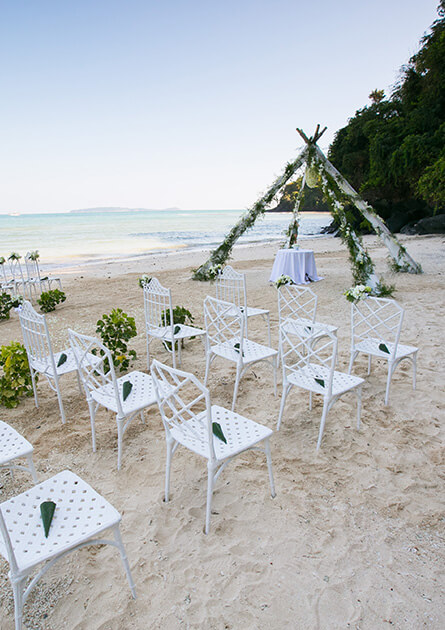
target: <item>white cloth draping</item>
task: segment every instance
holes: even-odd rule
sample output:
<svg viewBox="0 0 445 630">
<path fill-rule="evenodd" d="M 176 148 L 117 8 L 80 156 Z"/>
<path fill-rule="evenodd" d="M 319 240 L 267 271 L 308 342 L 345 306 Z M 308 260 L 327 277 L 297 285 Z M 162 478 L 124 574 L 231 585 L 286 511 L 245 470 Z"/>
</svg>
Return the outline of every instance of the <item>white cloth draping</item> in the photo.
<svg viewBox="0 0 445 630">
<path fill-rule="evenodd" d="M 313 282 L 323 279 L 317 275 L 313 250 L 297 249 L 279 249 L 276 255 L 272 270 L 270 281 L 274 282 L 282 275 L 288 276 L 297 284 L 307 284 L 312 281 Z"/>
</svg>

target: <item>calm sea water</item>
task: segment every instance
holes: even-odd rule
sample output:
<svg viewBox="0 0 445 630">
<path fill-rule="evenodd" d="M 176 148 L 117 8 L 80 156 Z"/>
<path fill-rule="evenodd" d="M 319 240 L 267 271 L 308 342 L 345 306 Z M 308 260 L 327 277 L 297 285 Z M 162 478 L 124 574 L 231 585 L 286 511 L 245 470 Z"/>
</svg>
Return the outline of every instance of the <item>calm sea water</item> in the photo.
<svg viewBox="0 0 445 630">
<path fill-rule="evenodd" d="M 243 213 L 235 210 L 196 210 L 192 211 L 172 210 L 155 211 L 97 212 L 48 214 L 0 215 L 0 256 L 8 256 L 11 251 L 17 251 L 23 255 L 30 250 L 39 250 L 42 263 L 72 264 L 84 260 L 107 259 L 182 248 L 196 248 L 217 245 Z M 238 243 L 258 242 L 282 239 L 291 217 L 289 213 L 271 213 L 258 220 L 253 228 L 239 239 Z M 330 223 L 330 214 L 304 213 L 299 234 L 313 237 L 319 234 L 322 227 Z"/>
</svg>

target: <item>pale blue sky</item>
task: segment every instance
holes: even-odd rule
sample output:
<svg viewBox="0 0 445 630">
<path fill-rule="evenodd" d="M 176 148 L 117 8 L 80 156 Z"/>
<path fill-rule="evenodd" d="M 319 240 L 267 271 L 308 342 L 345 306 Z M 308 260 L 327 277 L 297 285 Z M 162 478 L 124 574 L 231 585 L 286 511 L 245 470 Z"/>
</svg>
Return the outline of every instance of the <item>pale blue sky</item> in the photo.
<svg viewBox="0 0 445 630">
<path fill-rule="evenodd" d="M 398 78 L 398 69 L 418 48 L 419 40 L 436 17 L 437 0 L 348 0 L 308 2 L 285 0 L 226 0 L 221 2 L 192 0 L 72 0 L 0 0 L 0 212 L 52 212 L 96 206 L 210 208 L 241 208 L 250 206 L 295 155 L 300 144 L 296 125 L 311 133 L 318 122 L 329 127 L 320 144 L 327 147 L 334 134 L 360 108 L 368 104 L 368 95 L 375 87 L 388 91 Z"/>
</svg>

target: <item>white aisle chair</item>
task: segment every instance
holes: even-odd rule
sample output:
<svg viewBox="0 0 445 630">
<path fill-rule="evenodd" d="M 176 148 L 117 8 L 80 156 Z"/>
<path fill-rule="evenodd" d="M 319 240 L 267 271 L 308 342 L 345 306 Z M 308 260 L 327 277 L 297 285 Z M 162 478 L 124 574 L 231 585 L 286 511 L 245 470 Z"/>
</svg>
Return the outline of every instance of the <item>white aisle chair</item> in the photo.
<svg viewBox="0 0 445 630">
<path fill-rule="evenodd" d="M 246 278 L 244 274 L 233 269 L 230 265 L 226 265 L 218 274 L 215 280 L 216 298 L 220 300 L 232 303 L 241 310 L 245 319 L 245 334 L 248 338 L 248 321 L 250 317 L 260 316 L 266 322 L 268 334 L 268 344 L 271 345 L 270 310 L 247 306 L 247 299 Z"/>
<path fill-rule="evenodd" d="M 372 356 L 388 361 L 388 371 L 385 396 L 385 405 L 388 405 L 391 380 L 395 369 L 402 360 L 409 359 L 413 366 L 413 390 L 416 386 L 416 364 L 418 348 L 400 344 L 399 340 L 404 316 L 404 310 L 395 300 L 387 298 L 379 298 L 369 296 L 351 305 L 351 355 L 349 367 L 349 373 L 351 373 L 354 361 L 360 352 L 368 355 L 368 375 L 370 375 Z"/>
<path fill-rule="evenodd" d="M 40 293 L 51 290 L 51 285 L 55 282 L 58 286 L 59 290 L 62 290 L 62 285 L 60 277 L 42 276 L 40 271 L 39 262 L 32 254 L 31 252 L 28 252 L 25 257 L 25 263 L 28 282 L 33 282 Z"/>
<path fill-rule="evenodd" d="M 173 367 L 176 367 L 176 344 L 178 355 L 178 364 L 181 365 L 181 348 L 183 340 L 188 338 L 197 337 L 203 338 L 205 335 L 205 331 L 196 327 L 183 324 L 175 324 L 173 321 L 173 314 L 171 290 L 162 286 L 156 277 L 142 283 L 144 298 L 144 307 L 147 343 L 147 361 L 148 369 L 150 369 L 150 345 L 153 340 L 157 339 L 163 342 L 165 347 L 172 355 L 173 363 Z"/>
<path fill-rule="evenodd" d="M 145 423 L 143 410 L 157 403 L 156 396 L 151 375 L 138 371 L 133 371 L 117 379 L 111 353 L 97 338 L 86 336 L 69 329 L 69 338 L 73 353 L 75 357 L 89 408 L 92 434 L 92 449 L 96 452 L 95 418 L 99 407 L 101 406 L 116 414 L 118 441 L 118 460 L 117 467 L 120 471 L 122 459 L 123 436 L 133 419 L 139 414 L 143 423 Z M 89 358 L 91 354 L 100 360 L 93 364 Z M 127 387 L 124 383 L 131 383 Z"/>
<path fill-rule="evenodd" d="M 33 388 L 35 402 L 35 406 L 39 407 L 36 383 L 36 372 L 45 376 L 51 388 L 57 395 L 63 425 L 66 419 L 60 388 L 60 378 L 64 375 L 76 371 L 80 392 L 81 388 L 75 357 L 70 347 L 55 353 L 53 351 L 47 323 L 44 315 L 37 313 L 29 301 L 25 301 L 19 311 L 19 317 L 24 343 L 27 353 Z M 90 361 L 97 361 L 94 357 L 90 356 Z"/>
<path fill-rule="evenodd" d="M 323 337 L 319 343 L 315 344 L 313 334 L 309 333 L 305 325 L 288 318 L 280 327 L 282 355 L 283 383 L 283 392 L 277 426 L 279 431 L 287 396 L 294 385 L 309 392 L 309 406 L 312 410 L 312 394 L 319 394 L 323 396 L 323 409 L 317 444 L 317 451 L 320 447 L 328 412 L 339 397 L 352 390 L 357 398 L 357 429 L 360 429 L 361 399 L 363 379 L 340 372 L 334 370 L 337 356 L 337 339 L 333 332 L 326 329 Z"/>
<path fill-rule="evenodd" d="M 8 561 L 10 569 L 9 576 L 12 585 L 14 597 L 15 629 L 22 630 L 23 607 L 31 591 L 42 576 L 50 569 L 53 564 L 70 552 L 88 545 L 101 545 L 108 544 L 116 547 L 119 551 L 133 598 L 137 596 L 124 546 L 121 537 L 119 527 L 121 516 L 117 510 L 85 482 L 72 472 L 65 470 L 23 493 L 0 504 L 0 554 Z M 45 536 L 40 513 L 40 504 L 49 500 L 56 504 L 54 515 L 47 538 Z M 114 540 L 105 539 L 100 536 L 107 530 L 112 530 Z M 27 579 L 38 570 L 26 587 Z"/>
<path fill-rule="evenodd" d="M 15 287 L 15 296 L 21 295 L 26 299 L 32 300 L 33 294 L 34 286 L 27 281 L 23 272 L 22 266 L 20 261 L 21 255 L 19 258 L 15 257 L 11 258 L 12 257 L 8 257 L 11 280 Z"/>
<path fill-rule="evenodd" d="M 278 295 L 278 304 L 279 326 L 283 325 L 286 320 L 289 319 L 300 321 L 306 327 L 307 332 L 311 334 L 315 342 L 322 338 L 327 330 L 337 335 L 338 327 L 331 325 L 321 323 L 316 321 L 317 304 L 318 300 L 317 296 L 310 288 L 301 286 L 294 284 L 280 286 L 277 291 Z M 279 356 L 281 359 L 281 349 L 279 346 Z"/>
<path fill-rule="evenodd" d="M 9 469 L 12 476 L 14 470 L 23 470 L 30 473 L 34 482 L 38 481 L 32 457 L 33 453 L 33 446 L 21 435 L 12 427 L 4 422 L 0 420 L 0 469 Z M 27 459 L 27 466 L 21 463 L 15 461 L 23 458 Z"/>
<path fill-rule="evenodd" d="M 234 411 L 240 381 L 245 371 L 257 363 L 263 361 L 271 364 L 273 370 L 274 388 L 275 396 L 277 392 L 277 350 L 250 340 L 244 336 L 245 319 L 240 309 L 231 303 L 207 296 L 204 301 L 204 317 L 207 336 L 205 384 L 207 384 L 210 366 L 216 357 L 220 357 L 236 364 L 236 375 L 232 407 Z"/>
<path fill-rule="evenodd" d="M 209 390 L 192 374 L 171 368 L 154 360 L 152 364 L 151 371 L 158 395 L 158 402 L 166 434 L 167 452 L 165 487 L 165 502 L 169 502 L 170 473 L 172 456 L 180 444 L 207 460 L 208 477 L 205 533 L 209 533 L 210 525 L 212 498 L 215 483 L 225 466 L 236 456 L 248 450 L 262 450 L 266 455 L 271 492 L 271 496 L 276 497 L 273 477 L 269 439 L 272 434 L 272 430 L 232 411 L 211 403 Z M 165 397 L 161 398 L 161 392 L 166 392 Z"/>
</svg>

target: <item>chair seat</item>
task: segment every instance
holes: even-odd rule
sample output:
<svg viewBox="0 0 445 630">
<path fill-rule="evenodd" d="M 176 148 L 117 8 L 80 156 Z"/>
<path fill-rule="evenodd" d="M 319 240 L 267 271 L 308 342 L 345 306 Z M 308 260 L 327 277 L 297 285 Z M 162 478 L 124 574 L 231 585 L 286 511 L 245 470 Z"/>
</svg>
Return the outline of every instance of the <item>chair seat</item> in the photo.
<svg viewBox="0 0 445 630">
<path fill-rule="evenodd" d="M 56 369 L 57 375 L 60 376 L 77 370 L 77 366 L 74 354 L 71 348 L 68 348 L 60 351 L 54 354 L 54 362 Z M 54 372 L 49 356 L 44 360 L 32 359 L 32 367 L 37 371 L 41 373 L 46 374 L 50 377 L 54 378 Z M 89 353 L 88 356 L 89 365 L 97 365 L 101 362 L 101 358 Z M 59 367 L 58 363 L 62 354 L 65 354 L 67 358 Z"/>
<path fill-rule="evenodd" d="M 270 311 L 269 310 L 255 307 L 251 307 L 247 306 L 246 311 L 247 317 L 250 317 L 260 315 L 269 315 Z"/>
<path fill-rule="evenodd" d="M 174 335 L 174 340 L 184 339 L 190 337 L 204 335 L 206 334 L 205 330 L 183 324 L 175 324 L 174 327 L 180 326 L 180 330 Z M 148 329 L 148 335 L 170 342 L 172 342 L 171 326 L 165 326 L 167 327 L 151 328 Z"/>
<path fill-rule="evenodd" d="M 294 334 L 303 332 L 307 336 L 311 335 L 317 338 L 322 336 L 328 332 L 336 334 L 338 330 L 337 326 L 322 323 L 303 318 L 296 319 L 288 318 L 282 325 L 283 329 L 288 333 Z"/>
<path fill-rule="evenodd" d="M 268 437 L 272 434 L 272 430 L 241 415 L 217 405 L 211 405 L 211 412 L 212 422 L 218 422 L 227 441 L 227 445 L 217 437 L 213 436 L 214 449 L 217 460 L 223 460 L 233 456 L 249 448 Z M 207 425 L 207 416 L 205 410 L 189 420 L 186 424 L 182 424 L 182 430 L 178 430 L 172 425 L 170 429 L 174 439 L 197 454 L 210 459 Z M 187 431 L 183 430 L 186 425 Z"/>
<path fill-rule="evenodd" d="M 380 339 L 368 338 L 356 344 L 353 350 L 358 351 L 388 360 L 391 357 L 396 360 L 406 357 L 417 352 L 418 348 L 411 346 L 399 344 L 397 346 L 397 351 L 394 357 L 394 350 L 395 344 L 383 341 Z M 389 353 L 379 348 L 383 343 L 389 351 Z"/>
<path fill-rule="evenodd" d="M 244 337 L 243 342 L 243 355 L 242 360 L 243 364 L 247 364 L 253 362 L 261 360 L 277 355 L 277 351 L 272 348 L 263 345 L 248 339 Z M 211 351 L 215 354 L 223 358 L 236 362 L 239 360 L 239 351 L 234 347 L 236 343 L 239 343 L 239 338 L 236 337 L 231 340 L 218 345 L 211 346 Z"/>
<path fill-rule="evenodd" d="M 33 446 L 13 428 L 4 422 L 0 420 L 0 465 L 4 465 L 14 459 L 31 454 L 33 451 Z"/>
<path fill-rule="evenodd" d="M 72 472 L 65 470 L 25 492 L 4 502 L 0 506 L 16 558 L 19 571 L 23 571 L 73 548 L 120 522 L 121 518 L 119 512 L 85 482 Z M 56 506 L 48 537 L 45 537 L 40 511 L 40 503 L 52 500 Z M 0 533 L 0 554 L 7 559 L 6 546 Z"/>
<path fill-rule="evenodd" d="M 327 392 L 328 382 L 330 371 L 328 368 L 318 365 L 312 364 L 308 364 L 297 371 L 287 372 L 286 377 L 286 381 L 291 384 L 324 396 Z M 365 379 L 355 376 L 346 374 L 342 372 L 334 371 L 332 385 L 332 397 L 340 395 L 363 384 Z M 325 386 L 317 382 L 316 378 L 325 381 Z"/>
<path fill-rule="evenodd" d="M 141 410 L 157 402 L 153 381 L 150 375 L 138 371 L 134 371 L 117 379 L 119 394 L 124 415 L 129 415 Z M 118 413 L 117 403 L 112 382 L 92 392 L 92 398 L 98 403 L 112 411 Z M 125 381 L 129 381 L 133 386 L 130 393 L 124 402 L 123 399 L 123 385 Z"/>
</svg>

